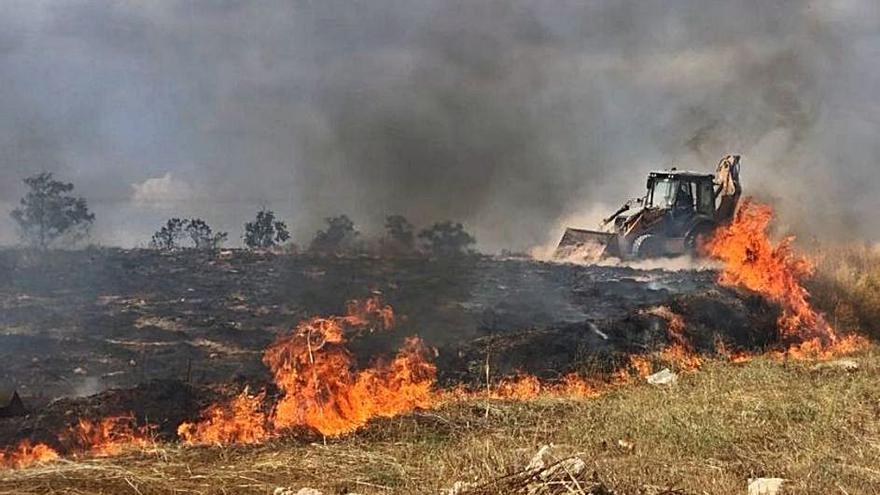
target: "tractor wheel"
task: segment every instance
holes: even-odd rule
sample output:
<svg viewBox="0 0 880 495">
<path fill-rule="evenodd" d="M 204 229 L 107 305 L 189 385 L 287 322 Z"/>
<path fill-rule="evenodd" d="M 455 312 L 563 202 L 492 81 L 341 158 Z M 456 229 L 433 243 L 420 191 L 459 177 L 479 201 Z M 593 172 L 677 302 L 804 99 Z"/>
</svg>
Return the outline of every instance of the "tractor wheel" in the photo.
<svg viewBox="0 0 880 495">
<path fill-rule="evenodd" d="M 645 234 L 638 237 L 633 241 L 632 248 L 632 252 L 633 258 L 643 259 L 662 257 L 664 254 L 662 241 L 659 237 L 649 234 Z"/>
<path fill-rule="evenodd" d="M 714 229 L 711 225 L 700 225 L 696 227 L 686 236 L 684 245 L 686 254 L 696 257 L 703 255 L 702 247 L 705 242 L 709 240 L 712 236 Z"/>
</svg>

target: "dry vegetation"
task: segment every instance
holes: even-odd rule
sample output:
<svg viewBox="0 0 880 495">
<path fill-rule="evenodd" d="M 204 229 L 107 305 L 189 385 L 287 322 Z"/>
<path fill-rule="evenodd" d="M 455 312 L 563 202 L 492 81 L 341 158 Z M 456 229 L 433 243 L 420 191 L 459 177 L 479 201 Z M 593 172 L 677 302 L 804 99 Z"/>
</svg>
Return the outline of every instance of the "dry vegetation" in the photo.
<svg viewBox="0 0 880 495">
<path fill-rule="evenodd" d="M 880 354 L 875 348 L 857 356 L 861 368 L 853 372 L 806 363 L 773 361 L 761 358 L 744 365 L 710 363 L 669 389 L 643 385 L 625 387 L 593 400 L 543 399 L 526 403 L 475 400 L 373 424 L 354 436 L 311 445 L 295 440 L 278 441 L 258 447 L 185 449 L 164 444 L 151 453 L 112 459 L 63 462 L 23 471 L 8 471 L 0 473 L 0 493 L 145 493 L 272 493 L 277 486 L 318 487 L 329 493 L 437 493 L 458 481 L 485 481 L 521 468 L 542 444 L 555 443 L 557 456 L 578 453 L 603 482 L 618 493 L 656 493 L 675 488 L 685 493 L 742 494 L 748 477 L 769 476 L 788 478 L 787 493 L 876 493 L 880 488 L 880 392 L 877 384 Z M 619 440 L 631 443 L 633 448 L 620 447 Z"/>
<path fill-rule="evenodd" d="M 20 471 L 0 471 L 0 494 L 89 493 L 115 494 L 230 493 L 272 494 L 277 487 L 316 487 L 328 493 L 440 493 L 458 481 L 483 483 L 523 468 L 542 445 L 553 443 L 556 457 L 578 454 L 614 493 L 744 494 L 748 477 L 786 477 L 785 493 L 828 493 L 855 494 L 880 492 L 880 349 L 875 344 L 853 357 L 859 365 L 855 371 L 827 363 L 781 361 L 762 357 L 740 365 L 711 361 L 667 388 L 644 384 L 621 387 L 595 399 L 545 398 L 524 403 L 475 399 L 372 424 L 356 434 L 315 444 L 292 438 L 253 447 L 184 448 L 171 444 L 157 445 L 154 450 L 111 459 L 64 461 Z M 880 253 L 870 248 L 850 248 L 823 252 L 810 287 L 817 305 L 829 313 L 834 324 L 877 336 L 876 318 L 880 312 Z"/>
<path fill-rule="evenodd" d="M 850 246 L 816 250 L 814 256 L 817 260 L 816 275 L 811 282 L 810 288 L 817 306 L 830 313 L 832 323 L 841 328 L 858 330 L 875 338 L 880 337 L 880 245 L 852 245 Z"/>
</svg>

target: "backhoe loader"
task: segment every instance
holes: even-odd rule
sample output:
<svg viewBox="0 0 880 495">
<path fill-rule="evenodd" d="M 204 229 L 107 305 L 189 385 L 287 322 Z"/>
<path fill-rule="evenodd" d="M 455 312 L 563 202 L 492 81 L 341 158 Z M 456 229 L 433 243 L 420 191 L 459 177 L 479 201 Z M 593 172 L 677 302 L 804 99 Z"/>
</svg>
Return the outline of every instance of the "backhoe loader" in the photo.
<svg viewBox="0 0 880 495">
<path fill-rule="evenodd" d="M 615 257 L 626 260 L 676 256 L 687 254 L 698 256 L 700 243 L 712 235 L 716 228 L 731 221 L 738 205 L 742 190 L 739 177 L 740 155 L 727 155 L 719 162 L 714 175 L 710 174 L 672 169 L 649 172 L 645 196 L 629 200 L 601 223 L 602 230 L 597 231 L 572 228 L 567 228 L 555 252 L 556 259 L 588 259 L 597 257 Z"/>
</svg>

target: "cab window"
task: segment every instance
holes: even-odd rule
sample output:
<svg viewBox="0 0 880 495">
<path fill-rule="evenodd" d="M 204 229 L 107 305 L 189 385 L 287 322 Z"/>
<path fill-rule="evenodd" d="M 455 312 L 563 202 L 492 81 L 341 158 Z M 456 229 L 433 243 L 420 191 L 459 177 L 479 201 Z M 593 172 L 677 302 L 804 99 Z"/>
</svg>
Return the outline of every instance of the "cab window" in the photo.
<svg viewBox="0 0 880 495">
<path fill-rule="evenodd" d="M 714 214 L 715 208 L 715 197 L 712 183 L 708 181 L 704 181 L 698 185 L 697 207 L 698 211 L 703 214 L 710 215 Z"/>
<path fill-rule="evenodd" d="M 663 209 L 672 208 L 674 203 L 676 189 L 678 185 L 677 182 L 667 178 L 658 179 L 653 182 L 653 186 L 651 190 L 650 205 L 656 207 Z"/>
</svg>

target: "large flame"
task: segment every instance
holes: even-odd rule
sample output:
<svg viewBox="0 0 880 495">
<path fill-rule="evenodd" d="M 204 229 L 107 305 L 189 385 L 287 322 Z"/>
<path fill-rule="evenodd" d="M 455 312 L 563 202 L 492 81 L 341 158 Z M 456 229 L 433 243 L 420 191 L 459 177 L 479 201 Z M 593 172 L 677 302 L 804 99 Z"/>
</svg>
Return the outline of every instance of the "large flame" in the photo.
<svg viewBox="0 0 880 495">
<path fill-rule="evenodd" d="M 389 417 L 418 408 L 428 407 L 433 403 L 432 390 L 437 369 L 426 357 L 426 349 L 417 337 L 408 338 L 403 347 L 390 362 L 377 362 L 371 367 L 358 371 L 354 369 L 354 358 L 345 346 L 347 335 L 369 330 L 387 330 L 394 326 L 394 316 L 391 307 L 382 305 L 376 297 L 362 302 L 350 303 L 345 317 L 313 318 L 300 323 L 291 335 L 281 337 L 266 349 L 263 360 L 272 372 L 277 385 L 284 393 L 275 410 L 274 424 L 276 428 L 299 426 L 310 426 L 325 435 L 337 435 L 354 430 L 366 424 L 372 417 Z"/>
<path fill-rule="evenodd" d="M 229 404 L 213 405 L 204 411 L 199 423 L 183 423 L 177 431 L 187 443 L 257 443 L 271 436 L 275 431 L 297 426 L 310 427 L 327 436 L 339 435 L 359 428 L 375 417 L 390 417 L 419 408 L 431 407 L 437 400 L 433 392 L 437 368 L 426 358 L 427 350 L 418 337 L 409 337 L 391 361 L 378 361 L 363 370 L 355 369 L 355 359 L 345 345 L 350 335 L 392 328 L 395 322 L 393 309 L 374 298 L 349 303 L 346 316 L 316 317 L 301 322 L 291 334 L 280 337 L 265 350 L 263 360 L 272 373 L 276 384 L 283 394 L 270 416 L 264 415 L 264 394 L 252 397 L 243 392 Z"/>
<path fill-rule="evenodd" d="M 740 207 L 731 223 L 718 229 L 713 237 L 704 247 L 710 255 L 722 261 L 723 265 L 719 278 L 720 283 L 731 286 L 741 286 L 760 293 L 781 306 L 782 312 L 778 320 L 780 337 L 791 345 L 785 355 L 797 358 L 824 358 L 858 349 L 865 341 L 857 336 L 840 337 L 824 317 L 810 305 L 808 292 L 801 283 L 802 279 L 812 275 L 814 267 L 810 260 L 794 252 L 792 247 L 793 237 L 788 237 L 774 244 L 768 234 L 768 228 L 773 216 L 772 208 L 746 199 Z"/>
</svg>

